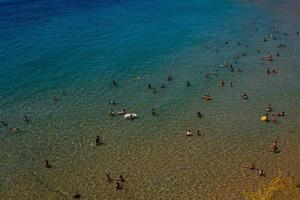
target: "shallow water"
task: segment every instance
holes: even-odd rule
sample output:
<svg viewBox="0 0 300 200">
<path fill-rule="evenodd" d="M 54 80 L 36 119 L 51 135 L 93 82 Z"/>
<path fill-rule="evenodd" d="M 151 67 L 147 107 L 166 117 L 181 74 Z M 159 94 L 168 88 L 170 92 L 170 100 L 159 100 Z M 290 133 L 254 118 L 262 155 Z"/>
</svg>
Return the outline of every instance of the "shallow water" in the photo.
<svg viewBox="0 0 300 200">
<path fill-rule="evenodd" d="M 77 190 L 86 199 L 242 199 L 243 192 L 254 189 L 277 174 L 280 168 L 284 173 L 289 172 L 299 179 L 299 160 L 296 156 L 299 152 L 299 102 L 300 75 L 298 53 L 300 36 L 296 36 L 297 27 L 286 25 L 286 21 L 253 4 L 224 1 L 195 1 L 181 2 L 153 1 L 149 2 L 125 1 L 82 2 L 56 1 L 50 4 L 44 1 L 6 4 L 0 3 L 2 17 L 0 23 L 1 29 L 0 102 L 1 120 L 8 122 L 10 127 L 20 127 L 19 134 L 12 134 L 4 127 L 0 128 L 1 192 L 5 199 L 69 199 Z M 267 56 L 270 49 L 277 51 L 276 44 L 285 42 L 288 48 L 280 50 L 281 58 L 274 58 L 279 74 L 266 75 L 267 62 L 260 63 L 260 58 Z M 270 102 L 276 112 L 285 111 L 287 116 L 279 119 L 277 124 L 260 122 L 259 117 Z M 274 34 L 279 39 L 261 44 L 261 55 L 256 52 L 258 40 L 262 41 L 275 24 L 291 33 L 286 38 L 282 32 Z M 107 114 L 111 107 L 116 111 L 123 108 L 138 113 L 140 119 L 126 122 L 121 116 L 112 117 Z M 123 190 L 115 192 L 114 186 L 106 183 L 105 171 L 116 177 L 120 172 L 126 179 Z M 267 178 L 261 178 L 243 168 L 250 160 L 266 170 Z M 218 66 L 226 61 L 233 62 L 236 53 L 246 53 L 234 67 L 243 70 L 231 72 Z M 268 152 L 268 147 L 276 139 L 282 151 L 278 156 Z M 202 136 L 185 137 L 186 129 L 200 129 Z M 93 143 L 97 134 L 102 135 L 105 145 L 96 148 Z M 201 96 L 208 93 L 214 97 L 210 103 L 202 101 Z M 44 169 L 44 159 L 48 159 L 53 166 L 51 170 Z M 243 102 L 239 96 L 245 90 L 249 96 L 249 100 Z M 32 121 L 28 124 L 21 121 L 24 114 L 29 115 Z M 157 93 L 152 93 L 147 87 L 148 82 L 157 88 Z M 111 99 L 116 99 L 118 105 L 110 106 L 107 102 Z M 115 79 L 119 83 L 117 89 L 110 84 Z M 196 118 L 196 111 L 203 113 L 203 119 Z M 165 80 L 170 73 L 175 79 L 170 82 Z M 151 108 L 155 108 L 158 116 L 151 116 Z M 225 87 L 219 88 L 220 79 L 225 81 Z M 60 100 L 55 104 L 52 99 L 55 94 Z M 187 80 L 191 81 L 192 87 L 185 86 Z M 159 89 L 162 83 L 166 84 L 166 89 Z M 234 88 L 229 87 L 230 80 L 234 82 Z M 209 73 L 208 81 L 203 77 Z M 237 40 L 243 44 L 238 47 Z M 251 20 L 258 23 L 251 25 Z M 204 45 L 211 45 L 209 50 Z"/>
</svg>

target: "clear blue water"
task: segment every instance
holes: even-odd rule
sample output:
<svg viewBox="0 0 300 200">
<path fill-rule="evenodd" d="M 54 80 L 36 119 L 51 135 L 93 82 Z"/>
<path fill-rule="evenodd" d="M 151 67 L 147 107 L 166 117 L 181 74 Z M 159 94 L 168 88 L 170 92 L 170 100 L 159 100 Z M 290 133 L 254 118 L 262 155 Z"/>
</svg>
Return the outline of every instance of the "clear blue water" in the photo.
<svg viewBox="0 0 300 200">
<path fill-rule="evenodd" d="M 0 132 L 1 168 L 1 179 L 3 191 L 7 198 L 12 198 L 15 190 L 42 198 L 43 189 L 33 186 L 30 173 L 35 172 L 38 177 L 56 185 L 59 191 L 71 194 L 79 186 L 92 178 L 93 173 L 103 174 L 103 171 L 115 167 L 121 170 L 134 180 L 134 174 L 120 168 L 114 160 L 127 158 L 125 166 L 129 169 L 135 168 L 135 173 L 142 176 L 157 168 L 156 164 L 168 159 L 162 152 L 186 150 L 186 146 L 181 143 L 180 135 L 190 128 L 200 128 L 205 133 L 216 133 L 204 140 L 210 145 L 217 140 L 215 146 L 207 146 L 208 152 L 202 159 L 212 164 L 216 153 L 220 162 L 229 159 L 241 159 L 246 141 L 244 137 L 249 132 L 258 137 L 262 131 L 270 131 L 270 137 L 276 136 L 282 130 L 294 123 L 297 113 L 291 114 L 291 120 L 276 130 L 272 125 L 264 126 L 256 120 L 271 99 L 287 111 L 294 109 L 284 104 L 285 99 L 296 103 L 300 96 L 291 96 L 277 97 L 287 94 L 293 94 L 299 84 L 296 80 L 299 73 L 293 64 L 288 66 L 285 71 L 296 71 L 287 81 L 285 76 L 272 80 L 261 76 L 266 68 L 257 62 L 261 56 L 256 54 L 257 41 L 262 39 L 278 21 L 260 8 L 247 3 L 227 0 L 169 0 L 139 1 L 132 0 L 108 1 L 74 1 L 56 0 L 52 1 L 0 1 L 0 119 L 8 123 L 10 127 L 20 128 L 19 134 L 10 134 L 6 128 L 1 126 Z M 120 117 L 111 118 L 108 114 L 111 107 L 116 111 L 123 108 L 138 113 L 140 118 L 132 123 L 124 120 Z M 231 73 L 217 66 L 227 61 L 232 63 L 235 55 L 242 52 L 248 55 L 235 66 L 246 72 L 243 76 L 238 72 Z M 107 162 L 95 161 L 95 153 L 90 145 L 96 134 L 101 134 L 107 144 L 100 153 Z M 216 174 L 228 174 L 204 168 L 203 172 L 211 175 L 206 184 L 199 184 L 206 192 L 210 192 L 217 187 L 214 182 Z M 60 169 L 47 178 L 41 169 L 41 162 L 47 158 Z M 248 107 L 239 97 L 241 92 L 247 89 L 256 101 L 249 101 Z M 227 83 L 232 80 L 236 84 L 234 90 L 226 88 L 221 92 L 218 86 L 221 78 Z M 207 93 L 214 95 L 216 103 L 200 104 L 201 95 Z M 108 197 L 111 193 L 104 188 L 105 182 L 94 183 L 90 184 L 102 188 Z M 205 118 L 200 122 L 194 115 L 199 110 L 203 111 Z M 266 53 L 277 44 L 274 42 L 262 49 L 262 55 Z M 147 89 L 149 82 L 159 91 L 155 95 Z M 215 152 L 223 152 L 225 146 L 229 149 L 230 156 L 219 155 Z M 152 188 L 154 199 L 164 188 Z M 189 158 L 179 152 L 176 158 L 189 162 Z M 28 124 L 22 121 L 23 115 L 28 115 L 32 121 Z M 118 105 L 110 106 L 107 102 L 111 99 L 116 99 Z M 275 84 L 284 81 L 289 85 L 288 89 Z M 151 108 L 156 108 L 158 117 L 151 117 Z M 72 168 L 81 179 L 72 180 Z M 149 153 L 152 159 L 144 160 L 143 152 Z M 174 81 L 166 82 L 167 75 L 173 75 Z M 54 198 L 55 194 L 49 191 L 43 194 Z M 191 89 L 184 86 L 187 80 L 191 81 Z M 175 160 L 167 162 L 176 170 Z M 180 182 L 187 187 L 191 184 L 184 179 Z M 112 80 L 117 80 L 119 87 L 112 86 Z M 59 101 L 54 104 L 52 96 L 57 96 Z M 179 193 L 167 191 L 166 195 L 175 195 Z M 293 57 L 296 53 L 295 48 L 289 52 Z M 158 187 L 153 181 L 148 188 Z M 142 188 L 137 188 L 137 195 L 141 195 Z M 166 89 L 159 89 L 162 83 L 166 84 Z M 90 200 L 98 194 L 91 192 Z M 187 172 L 187 177 L 191 179 L 194 175 Z M 21 180 L 29 185 L 16 184 Z M 255 150 L 251 156 L 255 157 L 259 152 Z M 209 74 L 209 80 L 204 79 L 205 74 Z M 179 182 L 177 189 L 184 188 Z M 133 199 L 129 194 L 123 198 Z M 178 146 L 173 145 L 172 136 Z M 217 73 L 217 76 L 211 75 L 212 71 Z M 238 47 L 237 40 L 243 44 Z M 274 92 L 274 83 L 278 91 Z M 237 119 L 242 125 L 236 125 Z M 255 25 L 249 23 L 257 20 Z M 169 146 L 163 142 L 168 141 Z M 217 135 L 222 133 L 226 136 Z"/>
</svg>

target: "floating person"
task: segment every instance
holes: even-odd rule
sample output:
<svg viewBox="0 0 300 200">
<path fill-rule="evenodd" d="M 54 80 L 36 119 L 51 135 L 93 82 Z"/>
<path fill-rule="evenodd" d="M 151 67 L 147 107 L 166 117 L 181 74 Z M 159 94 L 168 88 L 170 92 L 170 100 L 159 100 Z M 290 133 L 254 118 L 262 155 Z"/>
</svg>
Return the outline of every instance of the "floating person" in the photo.
<svg viewBox="0 0 300 200">
<path fill-rule="evenodd" d="M 191 86 L 190 81 L 187 81 L 186 83 L 187 87 L 190 87 Z"/>
<path fill-rule="evenodd" d="M 280 57 L 280 53 L 278 51 L 276 55 L 278 57 Z"/>
<path fill-rule="evenodd" d="M 272 112 L 272 105 L 270 103 L 267 107 L 266 112 Z"/>
<path fill-rule="evenodd" d="M 233 87 L 233 82 L 230 82 L 230 87 Z"/>
<path fill-rule="evenodd" d="M 53 100 L 55 102 L 59 101 L 59 100 L 56 95 L 55 97 L 54 95 Z"/>
<path fill-rule="evenodd" d="M 265 177 L 266 176 L 264 170 L 262 169 L 263 170 L 259 170 L 258 173 L 259 176 L 264 176 Z"/>
<path fill-rule="evenodd" d="M 103 144 L 101 140 L 99 135 L 97 135 L 96 138 L 96 143 L 95 141 L 97 147 L 98 146 L 99 146 Z"/>
<path fill-rule="evenodd" d="M 123 111 L 119 111 L 118 114 L 121 115 L 125 115 L 126 114 L 126 110 L 124 109 L 121 110 Z"/>
<path fill-rule="evenodd" d="M 138 118 L 137 114 L 135 113 L 128 113 L 124 115 L 124 119 L 132 120 Z"/>
<path fill-rule="evenodd" d="M 279 117 L 282 116 L 285 116 L 285 112 L 279 112 L 275 114 Z"/>
<path fill-rule="evenodd" d="M 272 122 L 277 122 L 277 118 L 276 114 L 272 114 L 272 120 L 271 118 Z"/>
<path fill-rule="evenodd" d="M 151 110 L 152 115 L 155 116 L 156 114 L 155 110 L 154 109 L 153 107 Z"/>
<path fill-rule="evenodd" d="M 267 68 L 267 74 L 270 74 L 271 73 L 269 68 Z"/>
<path fill-rule="evenodd" d="M 199 112 L 197 112 L 198 119 L 199 118 L 203 117 L 201 116 L 203 115 Z"/>
<path fill-rule="evenodd" d="M 168 81 L 172 81 L 173 79 L 174 78 L 170 75 L 168 75 L 167 79 Z"/>
<path fill-rule="evenodd" d="M 197 133 L 198 134 L 196 135 L 201 136 L 200 130 L 198 128 Z"/>
<path fill-rule="evenodd" d="M 193 136 L 192 132 L 190 131 L 192 130 L 188 130 L 186 134 L 186 136 L 189 136 L 187 137 Z"/>
<path fill-rule="evenodd" d="M 206 94 L 207 95 L 202 96 L 202 99 L 209 101 L 213 99 L 212 98 L 211 96 Z"/>
<path fill-rule="evenodd" d="M 52 168 L 52 165 L 49 164 L 48 160 L 45 160 L 45 167 L 49 169 L 50 168 Z"/>
<path fill-rule="evenodd" d="M 243 99 L 247 100 L 248 98 L 248 96 L 244 91 L 241 96 L 242 96 Z"/>
<path fill-rule="evenodd" d="M 29 118 L 27 117 L 29 116 L 24 115 L 23 118 L 25 122 L 30 122 Z"/>
<path fill-rule="evenodd" d="M 277 69 L 276 71 L 275 66 L 273 66 L 272 71 L 272 73 L 277 73 Z"/>
<path fill-rule="evenodd" d="M 165 84 L 162 84 L 161 87 L 161 89 L 164 89 L 166 87 Z"/>
<path fill-rule="evenodd" d="M 114 112 L 113 109 L 110 109 L 110 115 L 113 116 L 114 116 Z"/>
<path fill-rule="evenodd" d="M 273 57 L 271 53 L 268 58 L 268 61 L 272 62 L 273 61 Z"/>
<path fill-rule="evenodd" d="M 227 45 L 229 42 L 230 41 L 225 41 L 225 45 Z"/>
<path fill-rule="evenodd" d="M 76 190 L 75 193 L 73 196 L 74 199 L 80 199 L 81 197 L 81 196 Z"/>
<path fill-rule="evenodd" d="M 116 86 L 118 85 L 116 81 L 114 80 L 113 79 L 112 83 L 115 87 Z"/>
<path fill-rule="evenodd" d="M 277 145 L 277 141 L 275 141 L 271 146 L 272 151 L 275 153 L 279 153 L 279 149 Z"/>
<path fill-rule="evenodd" d="M 221 80 L 220 85 L 222 88 L 225 84 L 224 80 Z"/>
<path fill-rule="evenodd" d="M 117 182 L 116 185 L 116 190 L 121 190 L 122 188 L 121 184 L 119 183 L 121 182 Z"/>
<path fill-rule="evenodd" d="M 16 128 L 10 128 L 8 129 L 12 132 L 10 133 L 17 133 L 18 129 Z"/>
<path fill-rule="evenodd" d="M 261 121 L 265 122 L 269 122 L 269 116 L 267 112 L 266 114 L 262 115 L 260 119 Z"/>
<path fill-rule="evenodd" d="M 114 105 L 116 104 L 116 101 L 115 100 L 111 100 L 110 99 L 109 104 Z"/>
<path fill-rule="evenodd" d="M 117 182 L 125 182 L 125 180 L 122 175 L 119 175 L 118 179 L 117 177 Z"/>
<path fill-rule="evenodd" d="M 111 184 L 113 180 L 108 173 L 106 173 L 107 181 L 107 182 Z"/>
<path fill-rule="evenodd" d="M 148 89 L 152 89 L 152 86 L 149 82 L 148 85 Z"/>
</svg>

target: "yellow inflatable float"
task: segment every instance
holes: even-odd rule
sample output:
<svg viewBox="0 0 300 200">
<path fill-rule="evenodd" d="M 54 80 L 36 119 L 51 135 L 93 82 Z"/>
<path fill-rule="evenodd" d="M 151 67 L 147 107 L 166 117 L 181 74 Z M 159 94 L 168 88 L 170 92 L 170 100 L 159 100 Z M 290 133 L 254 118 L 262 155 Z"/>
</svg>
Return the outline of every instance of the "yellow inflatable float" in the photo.
<svg viewBox="0 0 300 200">
<path fill-rule="evenodd" d="M 262 115 L 260 119 L 261 121 L 268 122 L 269 121 L 268 116 L 267 114 L 263 115 Z"/>
</svg>

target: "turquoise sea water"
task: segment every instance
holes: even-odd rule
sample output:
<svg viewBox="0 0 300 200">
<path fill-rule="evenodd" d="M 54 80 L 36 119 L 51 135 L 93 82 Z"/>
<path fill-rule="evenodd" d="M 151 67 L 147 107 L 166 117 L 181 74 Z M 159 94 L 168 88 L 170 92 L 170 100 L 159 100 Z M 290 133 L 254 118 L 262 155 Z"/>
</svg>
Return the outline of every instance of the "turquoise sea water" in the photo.
<svg viewBox="0 0 300 200">
<path fill-rule="evenodd" d="M 0 119 L 21 130 L 16 134 L 12 134 L 2 125 L 0 130 L 1 170 L 1 193 L 8 199 L 59 199 L 65 199 L 78 189 L 89 199 L 117 199 L 106 186 L 104 170 L 115 174 L 123 172 L 129 180 L 122 199 L 151 199 L 159 197 L 164 199 L 197 197 L 201 199 L 212 193 L 223 193 L 228 200 L 245 188 L 237 187 L 249 176 L 244 174 L 240 177 L 239 168 L 252 158 L 262 165 L 268 167 L 275 162 L 267 155 L 261 155 L 264 147 L 276 138 L 288 147 L 283 132 L 294 133 L 297 128 L 299 102 L 299 74 L 297 53 L 299 37 L 295 35 L 296 27 L 287 25 L 277 17 L 260 7 L 243 2 L 215 0 L 133 1 L 1 1 L 0 6 Z M 267 62 L 260 63 L 262 57 L 266 57 L 271 49 L 277 52 L 276 45 L 281 42 L 287 43 L 289 48 L 281 52 L 283 58 L 274 59 L 280 71 L 279 76 L 265 76 Z M 259 118 L 268 103 L 273 103 L 277 111 L 285 110 L 289 115 L 277 125 L 260 123 Z M 121 116 L 112 117 L 107 114 L 112 107 L 116 111 L 123 109 L 138 113 L 140 119 L 126 122 Z M 273 29 L 275 24 L 292 34 L 287 38 L 281 33 L 274 33 L 278 39 L 262 45 L 257 44 Z M 189 143 L 184 136 L 187 129 L 200 129 L 204 137 Z M 238 53 L 241 57 L 233 72 L 218 66 L 226 62 L 233 62 Z M 93 144 L 96 135 L 101 135 L 106 144 L 97 149 Z M 55 167 L 51 172 L 45 172 L 43 162 L 47 158 Z M 201 96 L 208 93 L 214 97 L 213 102 L 202 102 Z M 250 94 L 249 102 L 241 101 L 240 95 L 243 90 Z M 287 163 L 291 163 L 295 154 L 284 155 Z M 147 87 L 148 82 L 158 90 L 153 94 Z M 22 115 L 29 115 L 31 123 L 23 122 Z M 226 87 L 219 89 L 220 79 L 225 79 Z M 196 116 L 198 110 L 205 116 L 200 121 Z M 107 103 L 114 98 L 118 103 L 113 106 Z M 166 81 L 167 75 L 173 75 L 174 81 Z M 151 116 L 151 108 L 155 108 L 157 116 Z M 254 143 L 259 147 L 247 152 Z M 118 87 L 112 86 L 112 80 L 117 80 Z M 193 87 L 185 87 L 188 79 Z M 234 82 L 234 88 L 228 87 L 230 81 Z M 194 180 L 195 172 L 201 180 Z M 58 102 L 53 102 L 53 96 L 57 96 Z M 159 88 L 162 83 L 166 85 L 165 89 Z M 256 53 L 257 48 L 261 49 L 261 54 Z M 298 152 L 297 148 L 289 152 Z M 208 80 L 203 77 L 209 75 Z"/>
</svg>

